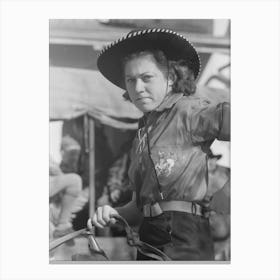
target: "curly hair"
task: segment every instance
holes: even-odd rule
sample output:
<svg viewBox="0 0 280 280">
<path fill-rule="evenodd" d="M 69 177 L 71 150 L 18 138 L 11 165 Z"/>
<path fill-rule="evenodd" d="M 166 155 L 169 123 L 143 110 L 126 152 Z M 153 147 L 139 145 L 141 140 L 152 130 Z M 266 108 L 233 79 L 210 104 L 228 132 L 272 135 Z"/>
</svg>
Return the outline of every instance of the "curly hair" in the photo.
<svg viewBox="0 0 280 280">
<path fill-rule="evenodd" d="M 191 62 L 184 60 L 172 61 L 168 61 L 163 51 L 159 50 L 145 50 L 147 51 L 142 51 L 130 54 L 126 56 L 123 60 L 123 70 L 126 63 L 130 60 L 134 58 L 149 54 L 152 54 L 156 61 L 159 67 L 163 72 L 167 78 L 171 78 L 173 82 L 172 88 L 172 92 L 176 94 L 177 93 L 182 93 L 187 96 L 195 93 L 196 89 L 196 85 L 193 71 L 191 68 Z M 124 99 L 131 101 L 128 92 L 125 92 L 123 95 Z"/>
</svg>

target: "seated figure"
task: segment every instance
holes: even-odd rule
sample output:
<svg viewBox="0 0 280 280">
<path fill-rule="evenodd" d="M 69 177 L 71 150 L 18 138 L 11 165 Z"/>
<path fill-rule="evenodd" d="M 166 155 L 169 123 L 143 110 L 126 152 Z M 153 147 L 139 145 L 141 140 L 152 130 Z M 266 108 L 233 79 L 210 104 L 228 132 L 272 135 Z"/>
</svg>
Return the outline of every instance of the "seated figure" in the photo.
<svg viewBox="0 0 280 280">
<path fill-rule="evenodd" d="M 50 237 L 56 238 L 60 237 L 64 235 L 73 231 L 71 218 L 72 214 L 73 208 L 78 197 L 81 192 L 82 188 L 82 179 L 78 174 L 74 173 L 64 173 L 56 162 L 53 161 L 50 156 L 49 175 L 49 195 L 50 201 L 59 206 L 59 211 L 55 214 L 55 207 L 50 206 L 50 210 L 54 211 L 50 214 L 54 214 L 49 216 L 52 221 L 53 232 Z M 79 144 L 73 139 L 67 136 L 62 139 L 61 149 L 62 161 L 63 163 L 65 160 L 64 155 L 67 155 L 69 150 L 80 150 Z"/>
</svg>

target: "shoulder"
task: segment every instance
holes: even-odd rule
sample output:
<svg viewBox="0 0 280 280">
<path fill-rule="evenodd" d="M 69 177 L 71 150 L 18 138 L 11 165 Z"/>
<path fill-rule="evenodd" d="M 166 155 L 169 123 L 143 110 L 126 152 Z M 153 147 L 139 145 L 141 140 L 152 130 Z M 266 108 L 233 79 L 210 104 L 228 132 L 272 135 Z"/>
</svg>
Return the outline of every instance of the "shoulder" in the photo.
<svg viewBox="0 0 280 280">
<path fill-rule="evenodd" d="M 203 86 L 198 86 L 196 91 L 195 95 L 200 97 L 206 99 L 213 104 L 217 104 L 226 102 L 230 102 L 230 93 L 228 89 L 214 88 Z"/>
<path fill-rule="evenodd" d="M 182 98 L 176 103 L 176 107 L 180 111 L 187 112 L 191 113 L 190 112 L 194 111 L 208 107 L 215 107 L 219 104 L 224 103 L 229 103 L 230 101 L 230 94 L 228 90 L 224 89 L 219 89 L 202 86 L 198 86 L 196 91 L 193 95 L 189 96 L 182 96 Z"/>
<path fill-rule="evenodd" d="M 193 95 L 191 96 L 182 96 L 182 98 L 175 104 L 175 108 L 179 111 L 177 112 L 189 114 L 198 109 L 205 107 L 211 106 L 212 102 L 208 99 L 197 95 Z"/>
</svg>

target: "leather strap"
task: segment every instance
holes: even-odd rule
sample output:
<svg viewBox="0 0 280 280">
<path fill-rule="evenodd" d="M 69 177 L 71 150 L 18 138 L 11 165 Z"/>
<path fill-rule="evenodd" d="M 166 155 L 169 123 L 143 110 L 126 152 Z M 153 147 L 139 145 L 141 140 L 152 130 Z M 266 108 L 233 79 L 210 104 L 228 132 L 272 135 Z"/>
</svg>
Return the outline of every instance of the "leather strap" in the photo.
<svg viewBox="0 0 280 280">
<path fill-rule="evenodd" d="M 126 220 L 122 217 L 118 215 L 112 216 L 119 222 L 123 225 L 127 235 L 127 241 L 128 245 L 134 247 L 138 250 L 143 254 L 149 257 L 159 261 L 172 261 L 168 256 L 158 249 L 147 243 L 141 241 L 138 235 L 128 224 Z M 110 260 L 104 251 L 100 247 L 97 242 L 91 230 L 93 227 L 89 218 L 87 225 L 88 225 L 88 229 L 86 228 L 77 231 L 66 235 L 62 237 L 51 242 L 49 247 L 49 251 L 53 250 L 64 243 L 81 235 L 85 235 L 88 239 L 90 252 L 92 256 L 96 254 L 102 255 L 105 259 Z"/>
<path fill-rule="evenodd" d="M 126 220 L 122 217 L 118 215 L 114 215 L 114 216 L 118 221 L 122 223 L 125 229 L 127 236 L 127 241 L 129 245 L 129 246 L 136 247 L 142 254 L 152 258 L 159 261 L 171 261 L 171 259 L 165 254 L 160 250 L 149 244 L 140 240 L 138 235 L 128 224 Z"/>
<path fill-rule="evenodd" d="M 86 233 L 86 228 L 79 230 L 68 234 L 60 238 L 54 240 L 50 242 L 49 248 L 49 252 L 50 251 L 56 248 L 64 243 Z"/>
<path fill-rule="evenodd" d="M 147 204 L 143 206 L 143 213 L 144 217 L 155 217 L 161 214 L 166 211 L 176 211 L 190 213 L 196 215 L 204 216 L 203 215 L 203 210 L 201 206 L 196 203 L 192 202 L 184 201 L 177 201 L 173 200 L 175 201 L 161 201 L 154 204 Z"/>
</svg>

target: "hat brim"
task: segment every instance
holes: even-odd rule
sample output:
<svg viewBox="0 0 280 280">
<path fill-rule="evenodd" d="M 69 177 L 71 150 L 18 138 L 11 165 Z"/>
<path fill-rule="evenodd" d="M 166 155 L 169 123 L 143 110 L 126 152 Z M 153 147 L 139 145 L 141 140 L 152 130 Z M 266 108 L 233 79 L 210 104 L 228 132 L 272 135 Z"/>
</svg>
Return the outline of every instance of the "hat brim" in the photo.
<svg viewBox="0 0 280 280">
<path fill-rule="evenodd" d="M 182 59 L 187 60 L 190 68 L 193 70 L 195 78 L 199 75 L 200 69 L 200 59 L 198 53 L 190 42 L 184 37 L 175 32 L 165 29 L 149 29 L 131 33 L 108 46 L 101 52 L 98 58 L 97 63 L 98 68 L 103 75 L 110 81 L 117 86 L 124 89 L 122 66 L 123 58 L 132 53 L 147 50 L 154 50 L 158 49 L 163 51 L 168 60 L 172 60 L 176 61 Z"/>
</svg>

